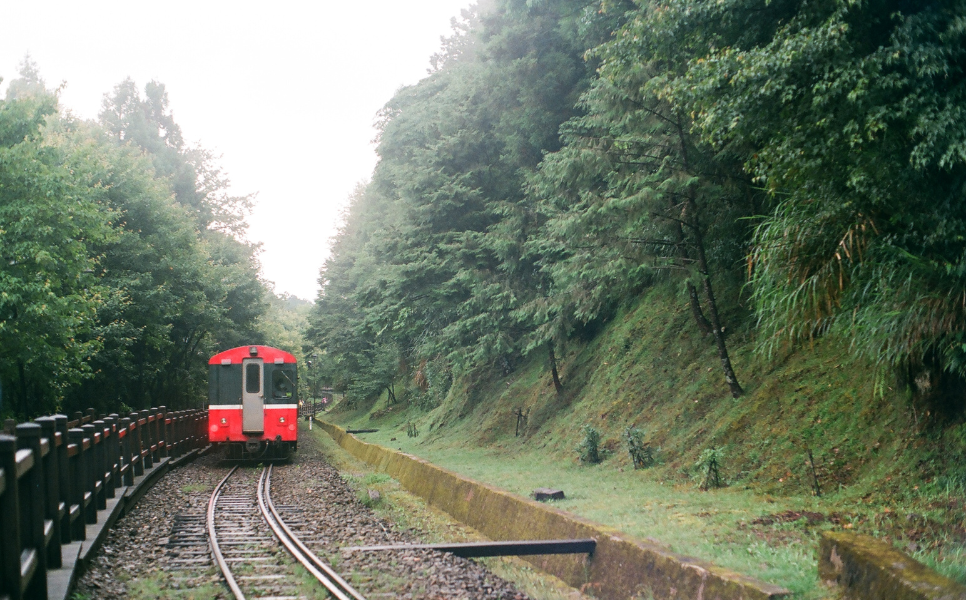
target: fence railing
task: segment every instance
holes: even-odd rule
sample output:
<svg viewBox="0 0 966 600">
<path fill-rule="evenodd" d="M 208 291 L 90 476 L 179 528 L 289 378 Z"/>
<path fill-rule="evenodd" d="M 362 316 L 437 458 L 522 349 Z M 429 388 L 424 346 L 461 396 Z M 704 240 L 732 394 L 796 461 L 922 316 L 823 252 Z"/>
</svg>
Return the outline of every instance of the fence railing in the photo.
<svg viewBox="0 0 966 600">
<path fill-rule="evenodd" d="M 298 413 L 300 418 L 306 418 L 317 414 L 324 411 L 327 405 L 328 400 L 323 398 L 322 400 L 310 402 L 306 402 L 299 407 Z"/>
<path fill-rule="evenodd" d="M 0 436 L 0 598 L 19 600 L 26 598 L 47 598 L 47 570 L 62 567 L 62 546 L 86 538 L 86 525 L 98 523 L 98 510 L 103 510 L 118 488 L 134 485 L 134 479 L 165 457 L 176 458 L 206 443 L 207 416 L 205 410 L 167 411 L 164 406 L 131 413 L 127 418 L 114 414 L 96 416 L 94 409 L 75 413 L 71 419 L 64 415 L 53 415 L 18 424 L 8 419 Z"/>
</svg>

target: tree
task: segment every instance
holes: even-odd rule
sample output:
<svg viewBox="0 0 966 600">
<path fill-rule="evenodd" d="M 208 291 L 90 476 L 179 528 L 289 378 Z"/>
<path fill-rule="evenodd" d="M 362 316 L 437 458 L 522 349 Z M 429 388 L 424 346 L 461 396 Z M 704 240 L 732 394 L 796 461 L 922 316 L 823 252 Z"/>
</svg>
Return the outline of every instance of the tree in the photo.
<svg viewBox="0 0 966 600">
<path fill-rule="evenodd" d="M 764 349 L 829 333 L 845 336 L 854 349 L 882 364 L 908 371 L 910 380 L 921 379 L 920 391 L 960 389 L 966 370 L 966 266 L 966 210 L 961 200 L 966 174 L 966 71 L 966 47 L 961 18 L 966 6 L 963 1 L 904 2 L 896 0 L 810 3 L 780 2 L 761 8 L 760 3 L 737 0 L 726 3 L 667 2 L 661 18 L 682 38 L 706 40 L 702 57 L 667 83 L 668 93 L 694 114 L 700 133 L 718 148 L 743 151 L 748 171 L 773 194 L 777 207 L 756 229 L 752 265 L 754 298 L 765 342 Z M 956 406 L 963 407 L 962 391 L 953 393 Z"/>
<path fill-rule="evenodd" d="M 664 61 L 656 60 L 659 38 L 645 27 L 639 14 L 617 31 L 615 38 L 591 52 L 600 61 L 599 76 L 579 101 L 584 113 L 568 121 L 561 130 L 565 147 L 547 156 L 531 183 L 531 193 L 541 206 L 546 219 L 541 233 L 530 242 L 555 284 L 554 297 L 536 302 L 534 314 L 541 317 L 542 329 L 570 327 L 566 320 L 589 322 L 610 304 L 619 303 L 657 275 L 680 275 L 697 327 L 713 336 L 724 377 L 733 398 L 744 394 L 731 363 L 713 280 L 717 272 L 726 273 L 740 258 L 751 232 L 742 222 L 755 208 L 748 200 L 750 189 L 727 155 L 713 153 L 690 134 L 690 124 L 683 112 L 663 97 L 661 87 L 666 74 L 683 68 L 685 57 L 669 57 Z M 647 6 L 639 12 L 649 15 Z"/>
<path fill-rule="evenodd" d="M 226 193 L 229 183 L 207 151 L 185 147 L 180 128 L 172 117 L 164 85 L 154 82 L 147 84 L 143 101 L 132 80 L 124 80 L 105 101 L 100 119 L 115 142 L 97 141 L 99 154 L 108 157 L 88 173 L 91 185 L 104 188 L 104 202 L 121 215 L 122 242 L 104 248 L 104 278 L 115 292 L 112 301 L 102 305 L 101 323 L 112 349 L 98 369 L 109 382 L 104 387 L 135 406 L 157 403 L 188 405 L 204 395 L 206 357 L 221 349 L 264 341 L 257 323 L 264 311 L 266 288 L 258 274 L 257 248 L 240 239 L 245 229 L 244 214 L 251 197 L 235 198 Z M 97 377 L 89 386 L 101 383 Z"/>
<path fill-rule="evenodd" d="M 152 80 L 145 87 L 143 99 L 133 80 L 127 78 L 115 87 L 112 95 L 105 96 L 99 118 L 101 123 L 119 142 L 139 147 L 150 156 L 156 175 L 168 179 L 178 201 L 195 213 L 199 229 L 222 231 L 236 236 L 243 234 L 246 227 L 244 217 L 251 207 L 253 196 L 231 196 L 227 192 L 230 182 L 215 162 L 216 157 L 202 148 L 188 148 L 171 111 L 169 98 L 164 84 Z"/>
<path fill-rule="evenodd" d="M 443 52 L 434 57 L 430 77 L 398 92 L 380 114 L 379 163 L 371 180 L 350 208 L 346 224 L 323 271 L 313 341 L 354 365 L 368 364 L 396 348 L 402 365 L 422 365 L 420 372 L 467 372 L 496 366 L 506 373 L 519 355 L 539 346 L 548 352 L 550 373 L 559 392 L 562 386 L 556 366 L 555 348 L 563 344 L 561 329 L 550 343 L 530 344 L 529 330 L 535 326 L 521 307 L 546 291 L 548 281 L 525 242 L 538 225 L 524 190 L 525 174 L 536 167 L 545 152 L 559 149 L 558 126 L 574 114 L 574 102 L 592 74 L 582 57 L 587 39 L 605 37 L 615 16 L 599 11 L 600 3 L 580 0 L 554 3 L 506 0 L 482 10 L 465 13 L 463 22 L 454 22 L 455 35 L 444 42 Z"/>
<path fill-rule="evenodd" d="M 70 149 L 56 136 L 50 134 L 49 123 L 57 119 L 57 98 L 46 90 L 28 61 L 19 81 L 12 82 L 6 100 L 0 102 L 0 284 L 0 380 L 7 395 L 13 398 L 18 413 L 25 416 L 54 409 L 66 390 L 89 374 L 86 359 L 99 350 L 99 340 L 84 336 L 94 324 L 95 308 L 101 291 L 92 272 L 98 265 L 90 247 L 111 239 L 108 210 L 97 203 L 92 190 L 78 184 L 68 165 Z"/>
</svg>

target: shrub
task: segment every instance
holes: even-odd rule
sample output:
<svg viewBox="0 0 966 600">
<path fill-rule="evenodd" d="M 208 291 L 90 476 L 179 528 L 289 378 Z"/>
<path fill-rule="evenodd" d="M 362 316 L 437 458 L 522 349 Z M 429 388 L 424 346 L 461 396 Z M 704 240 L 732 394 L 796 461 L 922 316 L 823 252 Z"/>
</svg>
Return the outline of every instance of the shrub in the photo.
<svg viewBox="0 0 966 600">
<path fill-rule="evenodd" d="M 582 430 L 584 434 L 584 439 L 577 447 L 577 451 L 581 462 L 592 464 L 600 463 L 602 459 L 600 448 L 600 432 L 590 425 L 585 425 Z"/>
<path fill-rule="evenodd" d="M 723 461 L 725 448 L 713 447 L 704 450 L 695 464 L 698 477 L 703 477 L 702 490 L 722 487 L 724 484 L 720 474 L 720 468 Z"/>
<path fill-rule="evenodd" d="M 653 465 L 655 461 L 655 453 L 649 442 L 645 441 L 645 432 L 639 429 L 628 427 L 624 433 L 624 438 L 627 445 L 627 449 L 633 463 L 635 469 L 642 469 Z"/>
</svg>

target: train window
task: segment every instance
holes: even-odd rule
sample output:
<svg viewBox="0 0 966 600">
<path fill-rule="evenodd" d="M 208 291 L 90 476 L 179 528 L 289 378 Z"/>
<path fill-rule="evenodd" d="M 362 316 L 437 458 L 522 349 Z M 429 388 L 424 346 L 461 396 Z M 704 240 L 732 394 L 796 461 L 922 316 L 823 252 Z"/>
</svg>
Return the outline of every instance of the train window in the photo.
<svg viewBox="0 0 966 600">
<path fill-rule="evenodd" d="M 293 399 L 295 387 L 294 374 L 294 370 L 284 369 L 276 367 L 272 374 L 272 381 L 273 397 L 277 399 Z"/>
<path fill-rule="evenodd" d="M 261 365 L 254 363 L 248 363 L 246 367 L 245 380 L 246 393 L 257 393 L 261 391 L 261 384 L 260 380 L 261 370 Z"/>
</svg>

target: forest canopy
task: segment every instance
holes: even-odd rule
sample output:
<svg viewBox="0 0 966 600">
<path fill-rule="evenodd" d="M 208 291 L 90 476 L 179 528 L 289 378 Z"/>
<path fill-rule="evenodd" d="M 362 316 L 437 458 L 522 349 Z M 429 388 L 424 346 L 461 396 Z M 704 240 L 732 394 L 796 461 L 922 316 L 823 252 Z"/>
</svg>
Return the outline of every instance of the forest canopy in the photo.
<svg viewBox="0 0 966 600">
<path fill-rule="evenodd" d="M 351 398 L 370 398 L 408 380 L 415 402 L 433 406 L 458 376 L 495 370 L 508 374 L 526 354 L 541 352 L 558 393 L 567 387 L 556 372 L 560 353 L 658 282 L 669 282 L 717 353 L 723 388 L 736 398 L 744 393 L 728 354 L 730 332 L 748 331 L 763 356 L 777 355 L 818 336 L 838 336 L 847 350 L 870 357 L 885 374 L 962 411 L 966 356 L 966 155 L 965 0 L 930 1 L 672 0 L 499 0 L 476 5 L 456 21 L 426 79 L 398 91 L 379 115 L 378 164 L 371 179 L 355 191 L 320 278 L 321 290 L 311 319 L 310 342 L 328 356 L 327 376 Z"/>
<path fill-rule="evenodd" d="M 132 80 L 124 81 L 105 97 L 98 121 L 79 120 L 60 108 L 56 92 L 47 88 L 35 65 L 27 58 L 0 104 L 0 335 L 0 378 L 4 413 L 26 416 L 88 408 L 116 411 L 166 404 L 170 408 L 198 406 L 206 395 L 206 359 L 218 349 L 263 341 L 267 298 L 274 297 L 260 277 L 256 246 L 244 239 L 245 215 L 251 198 L 230 196 L 227 180 L 208 151 L 187 146 L 172 116 L 164 84 L 150 82 L 142 93 Z"/>
</svg>

